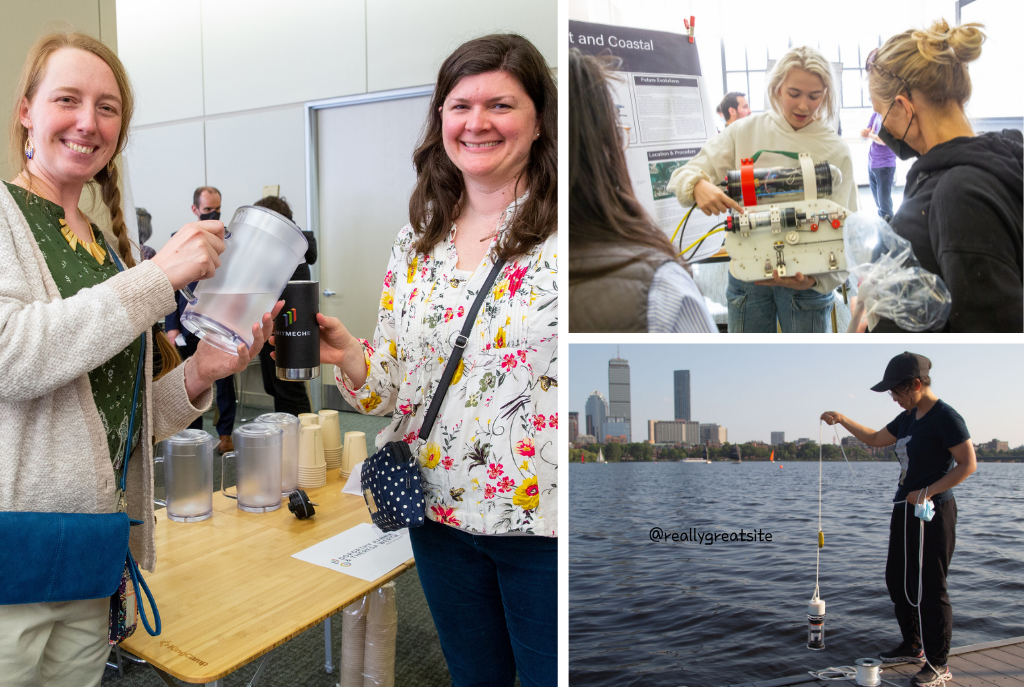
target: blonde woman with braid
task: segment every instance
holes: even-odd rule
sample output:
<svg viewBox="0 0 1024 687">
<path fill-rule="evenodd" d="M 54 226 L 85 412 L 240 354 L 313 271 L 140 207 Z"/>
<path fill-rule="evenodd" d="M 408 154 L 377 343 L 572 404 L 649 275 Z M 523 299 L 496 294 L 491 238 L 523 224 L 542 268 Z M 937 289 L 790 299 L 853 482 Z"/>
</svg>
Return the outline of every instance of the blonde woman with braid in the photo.
<svg viewBox="0 0 1024 687">
<path fill-rule="evenodd" d="M 883 116 L 879 137 L 903 160 L 918 158 L 907 174 L 903 203 L 891 222 L 896 233 L 909 240 L 922 267 L 944 279 L 952 298 L 952 311 L 944 330 L 956 332 L 1021 332 L 1024 328 L 1024 262 L 1022 258 L 1022 190 L 1024 183 L 1022 160 L 1022 133 L 1017 129 L 976 135 L 964 108 L 973 91 L 967 64 L 979 58 L 985 37 L 980 23 L 951 27 L 942 19 L 926 30 L 909 30 L 892 37 L 867 58 L 868 87 L 875 112 Z M 899 331 L 891 321 L 882 320 L 872 332 Z"/>
<path fill-rule="evenodd" d="M 761 150 L 810 154 L 815 163 L 827 161 L 839 168 L 842 178 L 830 199 L 851 211 L 858 210 L 858 197 L 849 147 L 828 124 L 839 115 L 840 92 L 834 83 L 829 63 L 821 53 L 809 46 L 790 49 L 781 57 L 771 73 L 767 87 L 768 109 L 734 122 L 720 135 L 708 140 L 698 155 L 674 172 L 668 186 L 684 207 L 694 206 L 707 215 L 723 213 L 741 207 L 717 186 L 729 169 L 740 169 L 740 162 Z M 783 278 L 775 272 L 770 280 L 747 283 L 728 275 L 728 332 L 822 332 L 830 330 L 829 316 L 835 301 L 833 291 L 845 281 L 847 272 L 811 276 L 798 273 Z M 792 159 L 766 151 L 758 160 L 756 167 L 791 166 Z"/>
<path fill-rule="evenodd" d="M 253 349 L 240 346 L 235 357 L 204 344 L 184 366 L 164 358 L 160 379 L 154 382 L 152 325 L 175 305 L 174 291 L 192 281 L 213 276 L 224 248 L 222 223 L 213 220 L 185 225 L 154 258 L 135 264 L 125 224 L 115 158 L 124 148 L 134 100 L 124 67 L 109 47 L 86 35 L 69 33 L 44 36 L 31 50 L 22 73 L 11 123 L 10 140 L 21 169 L 12 181 L 0 184 L 0 403 L 0 511 L 110 513 L 121 509 L 144 524 L 132 528 L 130 546 L 135 559 L 148 571 L 155 567 L 152 458 L 152 444 L 181 430 L 210 405 L 212 381 L 244 369 L 270 332 L 270 316 L 253 325 Z M 0 606 L 0 672 L 5 686 L 99 686 L 109 648 L 107 635 L 109 598 Z M 107 238 L 77 207 L 85 185 L 97 183 L 111 216 L 113 237 Z M 134 435 L 127 434 L 143 331 L 147 340 Z M 131 447 L 125 499 L 116 490 L 118 475 L 111 460 Z M 65 560 L 64 574 L 84 574 L 74 560 Z"/>
</svg>

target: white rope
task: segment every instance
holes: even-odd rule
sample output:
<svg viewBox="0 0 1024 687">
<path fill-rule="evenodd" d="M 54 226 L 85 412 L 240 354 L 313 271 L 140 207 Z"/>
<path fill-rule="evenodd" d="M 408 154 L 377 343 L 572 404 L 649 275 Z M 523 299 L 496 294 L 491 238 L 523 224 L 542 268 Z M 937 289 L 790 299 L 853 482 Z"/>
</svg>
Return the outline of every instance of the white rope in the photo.
<svg viewBox="0 0 1024 687">
<path fill-rule="evenodd" d="M 909 503 L 904 499 L 904 580 L 903 579 L 905 596 L 909 604 L 917 610 L 921 643 L 925 658 L 925 663 L 938 675 L 942 674 L 930 662 L 927 658 L 927 654 L 924 650 L 924 638 L 923 621 L 921 615 L 920 606 L 923 595 L 923 569 L 924 529 L 925 521 L 919 518 L 919 532 L 918 581 L 917 600 L 916 604 L 911 601 L 906 587 L 907 569 L 907 540 L 906 536 L 907 526 L 907 514 Z M 927 499 L 927 486 L 924 492 L 924 498 Z M 921 503 L 921 496 L 919 491 L 918 503 Z M 952 678 L 942 677 L 942 681 Z"/>
<path fill-rule="evenodd" d="M 848 466 L 853 474 L 856 475 L 848 459 L 845 454 L 845 450 L 843 448 L 841 440 L 839 438 L 838 432 L 834 423 L 833 428 L 836 435 L 837 442 L 840 448 L 845 461 Z M 819 430 L 821 429 L 819 425 Z"/>
<path fill-rule="evenodd" d="M 822 504 L 822 464 L 823 458 L 822 435 L 822 427 L 823 421 L 819 421 L 819 426 L 819 517 L 819 537 L 821 536 L 822 528 L 821 520 Z M 819 568 L 821 545 L 816 548 L 816 566 L 815 589 L 813 598 L 819 598 Z"/>
<path fill-rule="evenodd" d="M 808 671 L 808 673 L 816 679 L 829 681 L 836 680 L 850 680 L 856 678 L 856 668 L 849 666 L 841 666 L 837 667 L 831 667 L 816 671 Z"/>
</svg>

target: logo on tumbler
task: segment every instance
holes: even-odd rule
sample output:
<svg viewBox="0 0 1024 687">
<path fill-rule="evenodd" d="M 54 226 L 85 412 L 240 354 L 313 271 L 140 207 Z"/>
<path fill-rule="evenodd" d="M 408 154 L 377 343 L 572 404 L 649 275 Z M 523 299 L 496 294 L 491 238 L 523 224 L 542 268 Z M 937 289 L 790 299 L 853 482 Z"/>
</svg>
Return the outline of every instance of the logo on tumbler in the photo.
<svg viewBox="0 0 1024 687">
<path fill-rule="evenodd" d="M 292 309 L 282 314 L 284 315 L 285 321 L 285 326 L 291 326 L 297 319 L 297 312 L 296 308 L 292 308 Z"/>
</svg>

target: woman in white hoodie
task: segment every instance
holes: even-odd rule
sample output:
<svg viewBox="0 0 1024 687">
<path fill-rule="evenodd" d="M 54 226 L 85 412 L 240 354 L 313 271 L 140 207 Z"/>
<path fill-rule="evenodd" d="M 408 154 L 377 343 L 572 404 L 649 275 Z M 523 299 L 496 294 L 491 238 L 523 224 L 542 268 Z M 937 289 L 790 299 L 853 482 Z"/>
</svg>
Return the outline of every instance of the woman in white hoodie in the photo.
<svg viewBox="0 0 1024 687">
<path fill-rule="evenodd" d="M 804 46 L 790 50 L 779 60 L 770 76 L 767 91 L 770 109 L 734 122 L 719 135 L 707 141 L 699 154 L 674 173 L 668 187 L 684 207 L 695 205 L 707 215 L 723 213 L 741 207 L 717 186 L 729 169 L 739 169 L 741 160 L 764 150 L 755 167 L 791 166 L 792 160 L 769 151 L 809 153 L 816 164 L 825 160 L 839 168 L 843 179 L 831 196 L 832 200 L 852 212 L 857 209 L 857 192 L 849 148 L 827 122 L 838 116 L 841 95 L 834 85 L 829 63 L 817 50 Z M 834 303 L 833 291 L 845 281 L 847 272 L 811 276 L 798 274 L 750 283 L 740 281 L 730 274 L 727 293 L 729 332 L 775 332 L 778 326 L 784 332 L 827 332 L 830 311 Z"/>
</svg>

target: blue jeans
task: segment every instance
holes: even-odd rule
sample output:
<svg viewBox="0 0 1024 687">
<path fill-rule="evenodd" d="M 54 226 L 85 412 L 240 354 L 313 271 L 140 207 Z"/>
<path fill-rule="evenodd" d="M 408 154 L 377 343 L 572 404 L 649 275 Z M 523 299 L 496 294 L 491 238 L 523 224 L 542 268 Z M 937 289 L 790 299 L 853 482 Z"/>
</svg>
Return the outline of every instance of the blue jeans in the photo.
<svg viewBox="0 0 1024 687">
<path fill-rule="evenodd" d="M 879 168 L 869 168 L 869 181 L 872 194 L 878 209 L 879 215 L 888 222 L 893 217 L 893 209 L 891 193 L 894 185 L 895 177 L 895 167 L 881 167 Z"/>
<path fill-rule="evenodd" d="M 727 291 L 728 313 L 728 332 L 733 333 L 777 333 L 776 320 L 784 333 L 814 333 L 831 331 L 830 315 L 834 302 L 834 293 L 822 294 L 812 289 L 799 290 L 778 286 L 762 286 L 739 280 L 729 274 Z"/>
<path fill-rule="evenodd" d="M 409 530 L 418 573 L 451 675 L 453 687 L 513 687 L 517 670 L 523 687 L 555 687 L 557 683 L 557 539 L 537 536 L 498 536 L 476 535 L 428 520 L 424 525 Z"/>
</svg>

